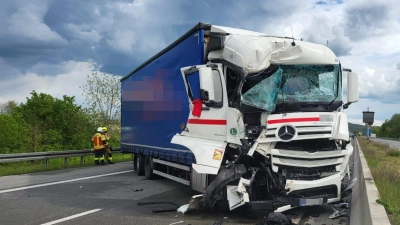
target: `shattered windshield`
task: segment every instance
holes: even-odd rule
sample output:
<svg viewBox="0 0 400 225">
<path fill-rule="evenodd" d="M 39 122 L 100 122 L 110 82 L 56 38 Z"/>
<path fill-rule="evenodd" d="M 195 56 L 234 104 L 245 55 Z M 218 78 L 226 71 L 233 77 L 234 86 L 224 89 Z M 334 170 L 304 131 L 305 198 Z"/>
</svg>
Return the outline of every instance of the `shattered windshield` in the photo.
<svg viewBox="0 0 400 225">
<path fill-rule="evenodd" d="M 276 72 L 262 80 L 244 92 L 241 99 L 242 103 L 248 105 L 266 110 L 271 112 L 275 110 L 276 104 L 285 103 L 323 102 L 328 104 L 333 101 L 341 101 L 341 81 L 339 71 L 339 65 L 281 65 Z"/>
</svg>

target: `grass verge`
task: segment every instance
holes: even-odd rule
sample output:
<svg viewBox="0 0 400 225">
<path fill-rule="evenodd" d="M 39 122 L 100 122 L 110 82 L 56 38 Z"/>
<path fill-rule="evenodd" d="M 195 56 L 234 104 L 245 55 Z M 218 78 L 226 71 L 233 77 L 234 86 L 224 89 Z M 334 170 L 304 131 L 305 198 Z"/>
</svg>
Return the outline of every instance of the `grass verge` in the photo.
<svg viewBox="0 0 400 225">
<path fill-rule="evenodd" d="M 396 149 L 392 149 L 389 145 L 375 142 L 362 137 L 358 137 L 358 140 L 364 155 L 371 171 L 374 180 L 380 195 L 380 199 L 375 200 L 384 206 L 389 216 L 392 225 L 400 225 L 400 151 Z"/>
<path fill-rule="evenodd" d="M 22 162 L 4 163 L 0 163 L 0 176 L 14 175 L 45 171 L 58 170 L 68 168 L 73 168 L 89 166 L 94 166 L 94 156 L 84 156 L 84 163 L 81 165 L 80 157 L 72 157 L 68 158 L 68 164 L 66 168 L 64 165 L 64 158 L 49 159 L 49 164 L 47 168 L 45 165 L 45 160 L 39 160 Z M 132 155 L 130 154 L 113 153 L 113 162 L 115 163 L 128 161 L 132 161 Z"/>
</svg>

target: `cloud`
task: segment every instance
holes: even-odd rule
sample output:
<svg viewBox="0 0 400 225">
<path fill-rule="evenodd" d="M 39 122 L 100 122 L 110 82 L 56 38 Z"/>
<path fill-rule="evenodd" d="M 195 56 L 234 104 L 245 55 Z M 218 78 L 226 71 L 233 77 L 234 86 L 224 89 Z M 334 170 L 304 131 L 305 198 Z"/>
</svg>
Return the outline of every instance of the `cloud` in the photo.
<svg viewBox="0 0 400 225">
<path fill-rule="evenodd" d="M 0 56 L 11 62 L 15 65 L 19 65 L 37 60 L 38 53 L 44 54 L 60 47 L 66 46 L 67 41 L 56 32 L 50 29 L 43 21 L 43 17 L 46 13 L 48 9 L 48 1 L 42 1 L 43 4 L 36 4 L 32 2 L 15 1 L 13 6 L 14 10 L 6 11 L 7 19 L 1 22 L 2 31 L 0 34 Z M 24 61 L 19 59 L 24 58 Z"/>
<path fill-rule="evenodd" d="M 264 24 L 273 24 L 302 8 L 307 4 L 294 2 L 287 0 L 279 2 L 282 7 L 270 7 L 272 3 L 259 0 L 255 1 L 251 4 L 247 1 L 229 1 L 215 2 L 210 0 L 189 2 L 184 0 L 170 1 L 158 1 L 154 0 L 138 1 L 119 0 L 105 2 L 101 4 L 94 0 L 81 1 L 69 0 L 58 1 L 50 0 L 39 3 L 19 0 L 1 3 L 4 8 L 14 10 L 4 10 L 6 20 L 0 20 L 0 26 L 6 30 L 0 37 L 0 41 L 7 44 L 0 45 L 0 57 L 23 72 L 27 72 L 29 68 L 41 61 L 58 64 L 66 60 L 85 61 L 89 59 L 103 65 L 102 70 L 124 75 L 175 40 L 200 21 L 227 26 L 250 29 L 259 29 Z M 285 7 L 285 14 L 280 10 Z M 220 10 L 223 6 L 227 12 Z M 313 1 L 307 0 L 311 6 Z"/>
<path fill-rule="evenodd" d="M 64 63 L 56 66 L 42 63 L 35 65 L 32 69 L 32 71 L 25 74 L 21 74 L 14 79 L 3 80 L 0 84 L 0 102 L 4 102 L 12 100 L 22 103 L 26 101 L 26 97 L 30 97 L 30 93 L 34 90 L 39 93 L 41 92 L 52 95 L 53 97 L 62 98 L 63 95 L 74 96 L 77 104 L 84 104 L 83 91 L 78 87 L 86 83 L 86 76 L 97 71 L 97 67 L 95 63 L 91 62 L 84 62 L 68 61 Z M 38 75 L 37 72 L 43 74 L 45 75 Z"/>
<path fill-rule="evenodd" d="M 350 37 L 351 41 L 358 41 L 374 37 L 383 35 L 387 35 L 387 32 L 396 33 L 399 26 L 398 15 L 400 8 L 395 6 L 398 4 L 397 1 L 392 0 L 384 1 L 370 0 L 372 1 L 355 0 L 350 2 L 345 10 L 344 21 L 346 21 L 344 26 L 345 34 Z"/>
<path fill-rule="evenodd" d="M 349 37 L 345 36 L 343 28 L 339 25 L 332 25 L 331 21 L 332 21 L 330 17 L 325 15 L 318 17 L 314 17 L 310 25 L 307 29 L 303 31 L 303 36 L 305 36 L 307 41 L 325 45 L 329 46 L 332 50 L 338 57 L 348 55 L 353 47 Z"/>
<path fill-rule="evenodd" d="M 36 44 L 51 43 L 57 45 L 61 44 L 65 44 L 65 40 L 57 33 L 51 30 L 43 21 L 43 17 L 46 13 L 48 9 L 48 1 L 41 1 L 45 4 L 35 4 L 32 2 L 26 2 L 23 4 L 19 4 L 19 6 L 15 12 L 11 12 L 7 21 L 7 28 L 2 31 L 1 37 L 13 38 L 13 41 L 22 44 L 31 45 Z M 17 4 L 19 3 L 17 0 Z"/>
</svg>

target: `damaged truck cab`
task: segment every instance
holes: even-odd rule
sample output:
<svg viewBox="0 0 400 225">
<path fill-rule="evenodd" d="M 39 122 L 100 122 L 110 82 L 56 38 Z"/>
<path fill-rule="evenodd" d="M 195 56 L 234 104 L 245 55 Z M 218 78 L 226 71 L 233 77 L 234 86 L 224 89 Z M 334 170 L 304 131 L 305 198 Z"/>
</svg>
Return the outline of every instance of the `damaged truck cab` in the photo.
<svg viewBox="0 0 400 225">
<path fill-rule="evenodd" d="M 343 110 L 351 104 L 358 101 L 358 75 L 342 67 L 336 56 L 328 47 L 291 38 L 270 36 L 260 33 L 225 27 L 203 24 L 204 32 L 197 33 L 199 42 L 204 41 L 204 64 L 184 66 L 180 69 L 186 89 L 190 112 L 186 123 L 180 124 L 181 132 L 173 136 L 171 143 L 186 147 L 193 153 L 196 160 L 192 165 L 197 177 L 203 177 L 203 184 L 196 190 L 203 191 L 202 195 L 196 196 L 204 207 L 213 207 L 222 201 L 227 201 L 230 210 L 246 205 L 252 210 L 274 210 L 278 212 L 301 206 L 338 202 L 348 194 L 356 179 L 349 183 L 343 183 L 346 174 L 350 177 L 349 158 L 353 151 L 349 138 L 347 117 Z M 347 102 L 343 98 L 343 81 L 347 77 Z"/>
</svg>

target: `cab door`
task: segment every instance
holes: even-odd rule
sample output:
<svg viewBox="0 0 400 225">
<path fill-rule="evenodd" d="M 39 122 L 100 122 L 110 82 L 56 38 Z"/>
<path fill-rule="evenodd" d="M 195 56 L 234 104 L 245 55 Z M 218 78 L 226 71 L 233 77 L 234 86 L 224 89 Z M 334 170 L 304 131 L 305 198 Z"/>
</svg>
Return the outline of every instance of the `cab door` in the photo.
<svg viewBox="0 0 400 225">
<path fill-rule="evenodd" d="M 222 64 L 209 64 L 205 65 L 201 65 L 181 68 L 181 72 L 183 77 L 186 88 L 189 101 L 190 112 L 188 116 L 188 120 L 183 132 L 182 135 L 184 135 L 218 141 L 226 141 L 227 119 L 226 121 L 228 103 L 227 100 L 226 86 L 222 68 Z"/>
</svg>

